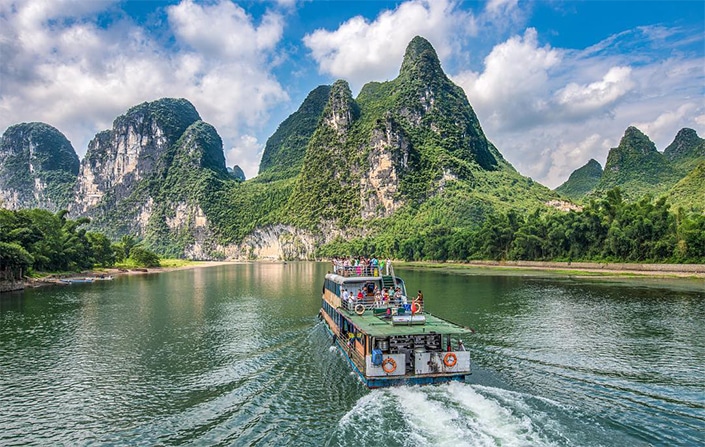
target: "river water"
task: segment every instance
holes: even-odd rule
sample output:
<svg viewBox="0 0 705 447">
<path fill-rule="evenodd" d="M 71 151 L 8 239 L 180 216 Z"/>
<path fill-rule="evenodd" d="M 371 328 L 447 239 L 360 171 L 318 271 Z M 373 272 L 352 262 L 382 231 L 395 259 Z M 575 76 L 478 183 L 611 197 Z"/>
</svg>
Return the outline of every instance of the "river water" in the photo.
<svg viewBox="0 0 705 447">
<path fill-rule="evenodd" d="M 705 440 L 705 283 L 701 281 L 625 280 L 618 282 L 595 279 L 542 276 L 499 276 L 491 270 L 448 272 L 397 269 L 411 292 L 423 288 L 427 310 L 476 330 L 465 342 L 473 357 L 474 372 L 465 383 L 369 391 L 356 380 L 317 318 L 323 276 L 329 267 L 322 263 L 252 263 L 117 278 L 113 281 L 42 288 L 0 295 L 0 445 L 223 445 L 246 446 L 600 446 L 699 445 Z"/>
</svg>

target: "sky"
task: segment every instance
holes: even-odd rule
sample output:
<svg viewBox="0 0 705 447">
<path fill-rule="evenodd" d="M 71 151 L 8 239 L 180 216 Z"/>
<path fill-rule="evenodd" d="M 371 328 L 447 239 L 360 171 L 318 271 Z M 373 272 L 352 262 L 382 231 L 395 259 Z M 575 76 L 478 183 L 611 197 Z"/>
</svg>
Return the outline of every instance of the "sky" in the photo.
<svg viewBox="0 0 705 447">
<path fill-rule="evenodd" d="M 256 176 L 266 140 L 316 86 L 344 78 L 356 95 L 366 82 L 391 80 L 397 77 L 406 45 L 417 34 L 431 41 L 448 76 L 464 89 L 487 136 L 519 172 L 553 189 L 565 181 L 572 172 L 593 158 L 604 165 L 610 148 L 616 147 L 628 126 L 637 126 L 663 151 L 681 128 L 690 127 L 705 137 L 705 0 L 678 1 L 440 0 L 373 1 L 257 0 L 239 2 L 228 0 L 81 0 L 0 0 L 0 133 L 13 124 L 36 121 L 48 123 L 66 134 L 81 159 L 95 133 L 111 128 L 113 120 L 134 105 L 164 97 L 183 97 L 193 103 L 204 121 L 214 125 L 223 140 L 227 166 L 240 165 L 248 179 Z"/>
</svg>

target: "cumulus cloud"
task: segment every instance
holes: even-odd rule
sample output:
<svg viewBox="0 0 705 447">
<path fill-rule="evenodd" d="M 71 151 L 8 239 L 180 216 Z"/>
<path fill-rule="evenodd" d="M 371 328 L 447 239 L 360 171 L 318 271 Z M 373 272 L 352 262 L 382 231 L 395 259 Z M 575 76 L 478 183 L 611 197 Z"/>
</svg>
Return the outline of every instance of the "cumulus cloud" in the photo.
<svg viewBox="0 0 705 447">
<path fill-rule="evenodd" d="M 638 37 L 642 45 L 645 31 L 620 33 L 581 51 L 540 46 L 537 32 L 530 28 L 521 36 L 514 36 L 494 46 L 484 61 L 484 69 L 480 71 L 462 71 L 452 77 L 466 92 L 488 136 L 511 163 L 523 174 L 531 177 L 550 187 L 556 187 L 567 179 L 571 172 L 593 158 L 604 165 L 609 149 L 617 146 L 627 126 L 635 125 L 647 134 L 661 151 L 670 142 L 681 127 L 703 128 L 697 117 L 705 114 L 705 105 L 702 101 L 702 87 L 705 83 L 702 57 L 690 58 L 683 55 L 650 60 L 636 50 L 627 52 L 616 51 L 613 46 L 632 48 L 629 39 Z M 670 33 L 666 30 L 650 34 L 662 39 Z M 683 35 L 679 42 L 689 41 Z"/>
<path fill-rule="evenodd" d="M 225 146 L 249 148 L 234 152 L 241 160 L 228 159 L 228 164 L 249 167 L 248 176 L 255 175 L 260 155 L 256 147 L 241 146 L 240 139 L 261 127 L 272 107 L 289 98 L 271 71 L 277 45 L 282 38 L 283 18 L 275 12 L 267 12 L 257 21 L 242 8 L 227 0 L 199 4 L 185 0 L 166 9 L 167 33 L 171 33 L 176 51 L 130 20 L 119 9 L 119 2 L 31 1 L 17 3 L 6 0 L 0 0 L 0 51 L 4 59 L 0 67 L 0 129 L 22 121 L 44 121 L 64 132 L 81 156 L 86 151 L 88 141 L 99 131 L 110 127 L 113 119 L 133 105 L 167 96 L 187 98 L 195 105 L 203 119 L 214 125 L 223 138 Z M 109 23 L 99 25 L 98 15 L 110 15 Z"/>
<path fill-rule="evenodd" d="M 612 67 L 600 81 L 595 82 L 585 85 L 579 85 L 576 83 L 570 83 L 565 87 L 556 93 L 557 103 L 565 111 L 572 114 L 576 114 L 584 116 L 595 113 L 614 102 L 626 94 L 633 88 L 635 84 L 630 77 L 631 71 L 631 67 Z"/>
<path fill-rule="evenodd" d="M 484 61 L 484 72 L 465 71 L 453 76 L 453 80 L 463 87 L 476 110 L 484 119 L 483 124 L 496 129 L 526 127 L 543 121 L 546 110 L 546 102 L 550 93 L 549 71 L 561 61 L 562 56 L 561 52 L 548 46 L 539 46 L 536 29 L 528 28 L 522 36 L 514 36 L 494 47 Z"/>
<path fill-rule="evenodd" d="M 476 30 L 475 19 L 472 14 L 458 9 L 455 3 L 448 0 L 412 0 L 399 5 L 396 9 L 384 11 L 373 21 L 369 21 L 361 16 L 356 16 L 348 20 L 333 31 L 318 29 L 304 37 L 304 42 L 319 66 L 319 72 L 348 80 L 353 90 L 357 90 L 366 82 L 373 80 L 384 80 L 396 77 L 401 63 L 405 48 L 414 36 L 421 35 L 431 42 L 441 58 L 447 56 L 453 51 L 458 34 L 474 34 Z"/>
</svg>

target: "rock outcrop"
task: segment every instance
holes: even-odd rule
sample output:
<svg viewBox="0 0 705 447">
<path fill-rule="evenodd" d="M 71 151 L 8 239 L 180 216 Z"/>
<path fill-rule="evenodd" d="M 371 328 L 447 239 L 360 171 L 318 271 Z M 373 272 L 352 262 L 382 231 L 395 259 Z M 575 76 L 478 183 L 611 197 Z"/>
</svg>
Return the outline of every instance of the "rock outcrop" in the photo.
<svg viewBox="0 0 705 447">
<path fill-rule="evenodd" d="M 0 205 L 9 209 L 32 208 L 42 208 L 54 211 L 66 208 L 73 198 L 72 192 L 79 169 L 79 159 L 72 145 L 61 132 L 47 124 L 35 122 L 14 125 L 8 128 L 0 139 Z"/>
</svg>

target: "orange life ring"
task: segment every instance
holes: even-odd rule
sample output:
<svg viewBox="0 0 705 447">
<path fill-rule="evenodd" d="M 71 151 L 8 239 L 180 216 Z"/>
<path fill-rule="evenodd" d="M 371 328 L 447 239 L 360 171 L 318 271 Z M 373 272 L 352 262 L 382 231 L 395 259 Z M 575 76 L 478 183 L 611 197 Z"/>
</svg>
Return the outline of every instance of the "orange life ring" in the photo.
<svg viewBox="0 0 705 447">
<path fill-rule="evenodd" d="M 382 363 L 382 368 L 384 372 L 388 374 L 392 373 L 396 370 L 397 366 L 397 365 L 394 359 L 390 357 L 387 357 Z"/>
<path fill-rule="evenodd" d="M 356 305 L 354 309 L 356 314 L 359 315 L 363 315 L 365 311 L 365 307 L 364 305 L 359 303 L 359 304 Z"/>
<path fill-rule="evenodd" d="M 413 314 L 420 312 L 421 310 L 421 306 L 419 302 L 415 301 L 412 304 L 411 309 Z"/>
<path fill-rule="evenodd" d="M 452 368 L 453 367 L 457 364 L 457 357 L 455 353 L 451 352 L 449 352 L 444 356 L 444 360 L 443 361 L 446 367 Z"/>
</svg>

